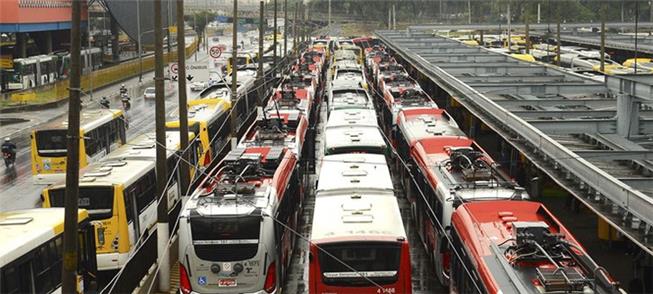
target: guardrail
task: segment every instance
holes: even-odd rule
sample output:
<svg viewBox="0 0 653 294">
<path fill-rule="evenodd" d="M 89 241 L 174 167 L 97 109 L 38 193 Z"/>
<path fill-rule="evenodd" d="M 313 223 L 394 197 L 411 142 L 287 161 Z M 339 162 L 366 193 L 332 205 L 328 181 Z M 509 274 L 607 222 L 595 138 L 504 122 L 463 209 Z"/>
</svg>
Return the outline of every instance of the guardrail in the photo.
<svg viewBox="0 0 653 294">
<path fill-rule="evenodd" d="M 593 165 L 556 141 L 543 132 L 499 105 L 487 97 L 438 67 L 434 65 L 415 53 L 404 50 L 380 33 L 376 34 L 392 49 L 400 54 L 415 67 L 429 74 L 431 79 L 438 80 L 438 84 L 451 94 L 466 98 L 470 102 L 474 104 L 485 113 L 525 140 L 548 158 L 555 161 L 559 166 L 572 174 L 595 191 L 648 225 L 653 225 L 653 199 L 639 191 L 625 184 L 609 174 Z M 652 250 L 648 248 L 649 254 Z"/>
</svg>

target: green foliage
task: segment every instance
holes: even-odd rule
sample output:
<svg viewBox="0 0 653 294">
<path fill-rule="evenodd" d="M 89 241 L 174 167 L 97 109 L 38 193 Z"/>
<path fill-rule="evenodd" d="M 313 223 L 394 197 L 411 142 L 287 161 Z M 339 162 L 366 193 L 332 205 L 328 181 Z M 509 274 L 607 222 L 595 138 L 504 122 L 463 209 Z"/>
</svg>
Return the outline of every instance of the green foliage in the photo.
<svg viewBox="0 0 653 294">
<path fill-rule="evenodd" d="M 212 21 L 216 18 L 217 15 L 218 14 L 210 11 L 199 11 L 191 14 L 184 15 L 185 21 L 193 26 L 194 30 L 199 34 L 203 32 L 208 23 Z"/>
</svg>

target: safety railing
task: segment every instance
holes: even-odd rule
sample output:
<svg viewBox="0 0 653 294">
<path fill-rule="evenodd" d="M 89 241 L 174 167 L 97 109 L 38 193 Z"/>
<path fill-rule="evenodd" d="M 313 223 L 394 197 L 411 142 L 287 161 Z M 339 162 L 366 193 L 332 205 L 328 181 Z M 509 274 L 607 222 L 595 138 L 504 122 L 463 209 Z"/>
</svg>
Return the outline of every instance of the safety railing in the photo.
<svg viewBox="0 0 653 294">
<path fill-rule="evenodd" d="M 98 89 L 132 77 L 138 76 L 141 72 L 140 67 L 141 67 L 138 58 L 112 66 L 83 74 L 81 78 L 81 87 L 86 93 L 92 89 Z M 41 104 L 59 101 L 68 98 L 68 79 L 64 79 L 51 84 L 40 86 L 35 88 L 18 91 L 8 94 L 11 101 L 16 104 Z M 144 73 L 153 70 L 154 66 L 154 55 L 150 55 L 142 58 L 142 72 Z M 185 48 L 186 56 L 190 56 L 196 52 L 198 39 L 196 39 Z M 169 54 L 164 52 L 164 62 L 177 61 L 176 49 Z"/>
</svg>

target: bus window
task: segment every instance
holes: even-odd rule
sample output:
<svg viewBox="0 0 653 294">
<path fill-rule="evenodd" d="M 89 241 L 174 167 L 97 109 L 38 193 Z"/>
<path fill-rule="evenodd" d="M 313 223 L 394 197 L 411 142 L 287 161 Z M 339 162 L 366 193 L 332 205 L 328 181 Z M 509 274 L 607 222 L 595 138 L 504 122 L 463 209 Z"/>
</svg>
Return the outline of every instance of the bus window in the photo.
<svg viewBox="0 0 653 294">
<path fill-rule="evenodd" d="M 46 157 L 61 157 L 66 155 L 67 149 L 66 130 L 60 129 L 62 130 L 52 130 L 36 131 L 36 140 L 37 148 L 39 156 Z"/>
<path fill-rule="evenodd" d="M 47 293 L 48 289 L 52 289 L 58 285 L 61 279 L 61 267 L 63 256 L 62 257 L 63 249 L 63 235 L 61 235 L 54 240 L 44 244 L 39 248 L 37 248 L 34 258 L 33 268 L 32 269 L 37 283 L 35 283 L 36 289 L 36 293 Z"/>
<path fill-rule="evenodd" d="M 101 187 L 83 186 L 79 188 L 79 197 L 78 202 L 79 208 L 87 209 L 91 220 L 98 220 L 111 218 L 113 214 L 113 203 L 114 195 L 113 188 L 105 186 Z M 57 189 L 53 189 L 49 191 L 50 201 L 50 207 L 65 207 L 64 199 L 65 195 L 65 188 L 61 188 Z"/>
<path fill-rule="evenodd" d="M 141 180 L 134 184 L 136 191 L 135 189 L 137 211 L 142 214 L 156 198 L 156 194 L 155 190 L 156 184 L 156 177 L 154 171 L 151 171 L 147 176 L 142 178 Z"/>
<path fill-rule="evenodd" d="M 319 256 L 319 261 L 325 284 L 332 285 L 368 285 L 369 281 L 352 272 L 350 268 L 344 265 L 343 262 L 356 270 L 360 272 L 377 272 L 372 280 L 378 283 L 383 284 L 394 283 L 398 278 L 398 273 L 400 265 L 401 249 L 400 244 L 386 244 L 382 245 L 377 242 L 369 244 L 360 243 L 354 244 L 342 244 L 326 245 L 322 246 L 327 253 L 320 251 Z M 346 274 L 351 272 L 351 276 Z"/>
<path fill-rule="evenodd" d="M 2 268 L 2 272 L 1 279 L 3 281 L 0 286 L 1 293 L 14 294 L 28 293 L 32 293 L 31 269 L 30 259 L 25 259 L 21 262 L 17 263 L 6 266 Z"/>
<path fill-rule="evenodd" d="M 253 257 L 257 254 L 259 239 L 261 220 L 261 216 L 246 216 L 242 217 L 231 217 L 219 218 L 203 217 L 191 218 L 191 232 L 197 257 L 203 260 L 214 261 L 221 261 L 225 262 L 232 261 L 245 260 Z M 222 252 L 230 252 L 226 255 Z M 215 241 L 226 241 L 224 242 L 213 242 Z"/>
</svg>

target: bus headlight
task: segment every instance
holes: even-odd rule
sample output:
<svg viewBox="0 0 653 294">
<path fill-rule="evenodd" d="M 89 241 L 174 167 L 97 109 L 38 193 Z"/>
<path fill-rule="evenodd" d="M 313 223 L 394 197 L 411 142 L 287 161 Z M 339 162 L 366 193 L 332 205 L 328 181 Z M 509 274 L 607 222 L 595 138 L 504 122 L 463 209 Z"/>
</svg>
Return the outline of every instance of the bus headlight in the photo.
<svg viewBox="0 0 653 294">
<path fill-rule="evenodd" d="M 215 274 L 219 273 L 221 270 L 219 265 L 217 264 L 212 264 L 210 267 L 211 272 Z"/>
<path fill-rule="evenodd" d="M 105 242 L 105 237 L 104 235 L 105 229 L 104 227 L 100 227 L 97 229 L 98 241 L 98 242 L 100 246 L 104 246 Z"/>
<path fill-rule="evenodd" d="M 238 274 L 244 270 L 244 266 L 242 264 L 238 263 L 236 263 L 233 267 L 233 271 L 237 274 Z"/>
</svg>

